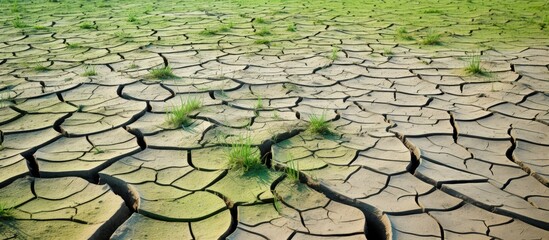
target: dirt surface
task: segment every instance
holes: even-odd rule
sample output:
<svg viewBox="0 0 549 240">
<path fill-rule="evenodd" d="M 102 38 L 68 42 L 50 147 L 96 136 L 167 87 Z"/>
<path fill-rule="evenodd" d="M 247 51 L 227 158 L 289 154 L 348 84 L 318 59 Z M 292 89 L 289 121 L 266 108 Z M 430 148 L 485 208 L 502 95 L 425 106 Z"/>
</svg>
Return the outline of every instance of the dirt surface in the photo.
<svg viewBox="0 0 549 240">
<path fill-rule="evenodd" d="M 60 1 L 0 2 L 0 200 L 0 239 L 389 239 L 549 239 L 549 31 L 548 1 L 369 1 Z M 231 160 L 236 149 L 249 150 L 250 158 L 256 157 L 261 163 L 245 170 Z M 200 103 L 189 109 L 176 122 L 174 110 L 190 104 L 192 100 Z M 317 123 L 326 129 L 316 132 L 310 127 Z"/>
</svg>

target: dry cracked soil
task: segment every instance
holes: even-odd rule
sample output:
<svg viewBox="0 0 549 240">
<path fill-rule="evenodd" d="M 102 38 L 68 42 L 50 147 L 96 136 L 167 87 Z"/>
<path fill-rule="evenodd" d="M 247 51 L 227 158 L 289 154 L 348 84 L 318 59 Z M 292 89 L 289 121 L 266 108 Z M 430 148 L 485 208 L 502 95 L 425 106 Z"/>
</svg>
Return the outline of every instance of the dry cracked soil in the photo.
<svg viewBox="0 0 549 240">
<path fill-rule="evenodd" d="M 0 1 L 0 239 L 403 239 L 549 239 L 549 3 L 545 1 L 476 0 L 402 1 L 283 1 L 238 0 L 224 1 L 128 1 L 34 0 L 30 1 Z M 233 162 L 235 153 L 260 161 L 248 169 Z M 315 132 L 311 125 L 325 128 Z M 199 104 L 187 108 L 193 100 Z"/>
</svg>

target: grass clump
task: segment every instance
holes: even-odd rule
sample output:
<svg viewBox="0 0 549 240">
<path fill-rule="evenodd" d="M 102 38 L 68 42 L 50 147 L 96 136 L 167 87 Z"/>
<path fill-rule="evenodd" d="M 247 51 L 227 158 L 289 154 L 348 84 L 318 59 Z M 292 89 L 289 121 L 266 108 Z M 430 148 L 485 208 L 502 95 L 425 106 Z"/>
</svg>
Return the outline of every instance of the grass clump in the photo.
<svg viewBox="0 0 549 240">
<path fill-rule="evenodd" d="M 333 61 L 337 60 L 338 59 L 338 55 L 339 49 L 340 48 L 334 47 L 333 46 L 332 51 L 329 57 L 328 58 Z"/>
<path fill-rule="evenodd" d="M 221 26 L 217 28 L 206 28 L 199 33 L 201 35 L 209 36 L 214 35 L 221 32 L 227 32 L 231 30 L 234 26 L 234 23 L 230 23 Z"/>
<path fill-rule="evenodd" d="M 393 55 L 393 53 L 391 49 L 389 48 L 385 49 L 384 49 L 383 53 L 385 56 L 389 56 Z"/>
<path fill-rule="evenodd" d="M 413 40 L 415 39 L 408 33 L 407 28 L 401 27 L 396 30 L 397 34 L 397 37 L 400 39 L 408 41 Z"/>
<path fill-rule="evenodd" d="M 285 170 L 286 175 L 289 180 L 293 182 L 298 182 L 300 181 L 299 164 L 297 161 L 292 161 L 287 163 L 287 166 Z"/>
<path fill-rule="evenodd" d="M 428 34 L 428 35 L 423 38 L 420 42 L 420 44 L 425 45 L 440 45 L 442 44 L 441 39 L 441 34 L 431 33 Z"/>
<path fill-rule="evenodd" d="M 242 170 L 245 172 L 249 170 L 254 169 L 262 165 L 260 154 L 259 150 L 252 146 L 252 141 L 250 137 L 240 137 L 237 142 L 233 144 L 228 152 L 228 164 L 231 169 Z"/>
<path fill-rule="evenodd" d="M 162 80 L 178 78 L 173 72 L 171 68 L 172 67 L 167 66 L 166 67 L 156 68 L 150 70 L 150 76 L 153 78 Z"/>
<path fill-rule="evenodd" d="M 287 31 L 292 32 L 296 32 L 297 30 L 296 24 L 294 23 L 290 23 L 287 28 Z"/>
<path fill-rule="evenodd" d="M 263 101 L 261 96 L 258 96 L 258 98 L 255 105 L 255 109 L 262 109 L 264 105 L 263 106 Z"/>
<path fill-rule="evenodd" d="M 76 49 L 81 47 L 81 45 L 77 43 L 68 43 L 67 46 L 67 48 L 72 49 Z"/>
<path fill-rule="evenodd" d="M 135 23 L 139 21 L 138 20 L 135 14 L 129 14 L 128 17 L 127 21 L 131 23 Z"/>
<path fill-rule="evenodd" d="M 471 57 L 468 64 L 464 69 L 466 73 L 476 75 L 486 75 L 488 74 L 486 70 L 485 69 L 481 67 L 481 62 L 480 55 L 475 55 Z"/>
<path fill-rule="evenodd" d="M 181 105 L 176 107 L 173 107 L 170 112 L 168 112 L 167 118 L 167 122 L 174 126 L 178 127 L 181 126 L 186 126 L 190 125 L 190 119 L 188 115 L 193 111 L 198 109 L 202 106 L 202 102 L 198 99 L 194 98 L 190 98 L 185 101 L 181 100 Z"/>
<path fill-rule="evenodd" d="M 255 34 L 259 36 L 266 36 L 271 35 L 271 31 L 270 30 L 266 28 L 262 28 L 262 29 L 256 32 Z"/>
<path fill-rule="evenodd" d="M 330 133 L 330 124 L 327 120 L 326 114 L 324 113 L 320 115 L 314 115 L 314 114 L 309 116 L 309 123 L 308 130 L 313 133 L 322 135 Z"/>
<path fill-rule="evenodd" d="M 270 45 L 271 41 L 267 39 L 259 39 L 254 41 L 255 44 L 259 44 Z"/>
<path fill-rule="evenodd" d="M 97 74 L 97 73 L 94 67 L 88 66 L 87 66 L 85 71 L 82 74 L 82 76 L 88 77 L 91 76 L 96 76 Z"/>
<path fill-rule="evenodd" d="M 37 30 L 47 30 L 47 27 L 45 26 L 37 25 L 32 27 L 34 28 L 32 29 Z"/>
<path fill-rule="evenodd" d="M 86 22 L 82 23 L 78 26 L 82 29 L 93 29 L 94 27 L 95 26 L 91 23 Z"/>
<path fill-rule="evenodd" d="M 49 67 L 41 64 L 37 64 L 39 65 L 35 65 L 33 68 L 33 70 L 34 70 L 38 72 L 44 72 L 49 71 Z"/>
<path fill-rule="evenodd" d="M 260 17 L 259 18 L 255 18 L 253 22 L 259 24 L 267 24 L 268 22 L 268 21 Z"/>
<path fill-rule="evenodd" d="M 0 219 L 11 219 L 12 217 L 12 208 L 8 208 L 6 203 L 0 203 Z"/>
<path fill-rule="evenodd" d="M 12 21 L 12 26 L 16 28 L 24 28 L 28 27 L 28 25 L 20 19 L 16 19 Z"/>
</svg>

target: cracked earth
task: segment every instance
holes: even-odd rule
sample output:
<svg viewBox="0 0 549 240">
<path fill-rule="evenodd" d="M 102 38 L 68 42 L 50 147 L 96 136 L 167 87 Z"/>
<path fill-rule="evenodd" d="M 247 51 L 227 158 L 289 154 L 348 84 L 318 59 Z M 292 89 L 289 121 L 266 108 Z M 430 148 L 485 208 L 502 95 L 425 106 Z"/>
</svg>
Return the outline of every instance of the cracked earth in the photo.
<svg viewBox="0 0 549 240">
<path fill-rule="evenodd" d="M 269 2 L 252 1 L 135 3 L 111 1 L 35 2 L 23 1 L 19 4 L 2 3 L 0 50 L 0 205 L 9 213 L 0 217 L 0 239 L 475 239 L 548 239 L 549 235 L 549 34 L 546 25 L 548 8 L 540 0 L 521 5 L 504 1 L 483 3 L 440 1 L 429 6 L 409 1 L 355 3 L 351 1 Z M 249 136 L 253 150 L 261 155 L 264 166 L 244 172 L 229 168 L 227 155 L 243 136 Z M 180 127 L 166 123 L 172 108 L 191 98 L 201 100 L 202 106 L 189 114 L 190 124 Z M 330 124 L 330 134 L 316 134 L 307 130 L 311 117 L 323 115 Z M 464 70 L 474 54 L 480 57 L 481 74 L 469 74 Z M 176 77 L 165 79 L 151 77 L 151 70 L 169 66 Z M 419 43 L 433 33 L 441 34 L 440 42 L 433 45 Z M 298 170 L 298 181 L 291 179 L 289 169 Z M 534 13 L 530 6 L 542 6 Z M 526 20 L 542 18 L 542 23 Z"/>
</svg>

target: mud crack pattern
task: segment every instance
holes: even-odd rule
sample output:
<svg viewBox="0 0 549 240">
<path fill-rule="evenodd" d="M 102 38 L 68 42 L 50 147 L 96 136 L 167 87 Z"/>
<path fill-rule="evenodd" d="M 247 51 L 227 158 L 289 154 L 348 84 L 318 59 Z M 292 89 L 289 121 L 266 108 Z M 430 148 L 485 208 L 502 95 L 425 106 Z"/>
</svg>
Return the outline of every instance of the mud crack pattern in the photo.
<svg viewBox="0 0 549 240">
<path fill-rule="evenodd" d="M 389 1 L 370 3 L 347 1 L 215 1 L 170 1 L 139 3 L 112 1 L 40 1 L 20 3 L 1 3 L 0 50 L 0 207 L 0 239 L 64 238 L 73 239 L 425 239 L 549 239 L 549 35 L 546 26 L 548 7 L 541 0 L 523 4 L 502 1 L 458 3 L 442 0 L 428 6 L 409 1 Z M 265 167 L 243 172 L 229 168 L 227 155 L 243 136 L 250 136 L 252 149 L 261 155 Z M 167 121 L 170 110 L 189 99 L 198 99 L 203 105 L 189 114 L 186 126 L 175 126 Z M 306 129 L 312 116 L 323 115 L 330 124 L 330 134 L 315 134 Z M 475 75 L 464 71 L 475 54 L 480 58 L 480 69 Z M 151 72 L 168 66 L 174 76 L 154 77 Z M 289 168 L 298 170 L 296 182 Z"/>
</svg>

